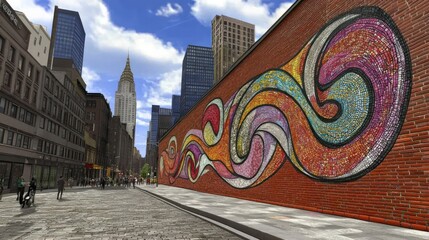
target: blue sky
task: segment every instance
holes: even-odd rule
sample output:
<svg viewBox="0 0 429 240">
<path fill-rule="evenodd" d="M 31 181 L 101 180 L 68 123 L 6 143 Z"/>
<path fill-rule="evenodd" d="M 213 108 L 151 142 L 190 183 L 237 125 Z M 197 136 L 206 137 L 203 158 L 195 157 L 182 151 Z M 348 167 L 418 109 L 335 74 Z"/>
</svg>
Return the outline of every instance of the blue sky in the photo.
<svg viewBox="0 0 429 240">
<path fill-rule="evenodd" d="M 136 146 L 144 157 L 145 153 L 147 131 L 149 126 L 151 105 L 160 105 L 164 107 L 171 107 L 171 94 L 180 94 L 181 66 L 187 45 L 211 46 L 211 33 L 210 22 L 215 15 L 225 15 L 243 20 L 255 24 L 257 39 L 293 4 L 294 0 L 119 0 L 8 0 L 14 9 L 25 13 L 28 19 L 32 22 L 46 26 L 50 35 L 51 30 L 54 6 L 79 12 L 86 32 L 83 77 L 86 83 L 88 92 L 102 92 L 110 104 L 112 111 L 114 110 L 114 98 L 120 76 L 124 68 L 128 51 L 130 55 L 132 69 L 136 86 L 137 100 L 137 111 Z"/>
</svg>

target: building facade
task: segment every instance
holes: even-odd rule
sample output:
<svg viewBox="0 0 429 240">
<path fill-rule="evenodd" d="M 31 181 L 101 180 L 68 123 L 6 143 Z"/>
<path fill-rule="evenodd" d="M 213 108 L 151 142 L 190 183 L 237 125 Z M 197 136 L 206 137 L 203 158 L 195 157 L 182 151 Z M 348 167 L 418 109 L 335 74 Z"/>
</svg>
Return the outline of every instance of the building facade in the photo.
<svg viewBox="0 0 429 240">
<path fill-rule="evenodd" d="M 112 178 L 115 178 L 128 175 L 130 171 L 131 167 L 132 158 L 133 142 L 131 137 L 127 131 L 125 123 L 121 123 L 119 116 L 113 116 L 109 123 L 109 153 L 111 157 L 111 164 L 113 172 Z"/>
<path fill-rule="evenodd" d="M 50 41 L 50 37 L 45 27 L 41 25 L 30 22 L 27 18 L 24 13 L 17 11 L 16 12 L 23 24 L 29 29 L 31 34 L 30 37 L 30 42 L 27 50 L 38 62 L 41 66 L 47 66 L 49 53 Z"/>
<path fill-rule="evenodd" d="M 172 95 L 172 107 L 173 123 L 175 123 L 179 120 L 180 116 L 180 104 L 181 96 L 179 95 Z"/>
<path fill-rule="evenodd" d="M 62 9 L 55 6 L 51 37 L 51 42 L 49 52 L 48 67 L 55 67 L 58 63 L 63 67 L 64 61 L 68 63 L 68 67 L 73 67 L 80 75 L 82 73 L 85 39 L 86 34 L 78 12 Z M 56 62 L 60 60 L 60 63 Z"/>
<path fill-rule="evenodd" d="M 136 121 L 136 96 L 135 85 L 132 70 L 131 72 L 130 60 L 128 55 L 126 64 L 121 76 L 120 80 L 118 84 L 118 88 L 115 94 L 115 107 L 114 116 L 120 116 L 121 122 L 127 124 L 127 131 L 133 140 L 134 140 Z"/>
<path fill-rule="evenodd" d="M 205 47 L 189 45 L 187 48 L 183 61 L 182 68 L 181 96 L 180 105 L 180 111 L 182 117 L 192 108 L 211 87 L 213 83 L 213 56 L 212 49 L 208 47 Z"/>
<path fill-rule="evenodd" d="M 108 136 L 109 126 L 109 121 L 111 120 L 112 116 L 109 104 L 102 93 L 86 93 L 86 109 L 85 113 L 86 115 L 85 120 L 88 127 L 88 131 L 93 134 L 96 142 L 96 150 L 95 162 L 91 168 L 99 171 L 93 171 L 95 174 L 91 177 L 97 178 L 103 176 L 109 175 L 111 170 L 110 164 L 111 160 L 109 154 Z M 88 169 L 92 166 L 87 166 Z"/>
<path fill-rule="evenodd" d="M 228 71 L 230 68 L 255 41 L 255 25 L 223 15 L 216 15 L 212 21 L 212 45 L 214 60 L 214 84 L 218 83 Z"/>
<path fill-rule="evenodd" d="M 159 140 L 169 129 L 173 124 L 173 117 L 171 109 L 163 108 L 157 105 L 152 105 L 151 118 L 148 134 L 148 139 L 147 144 L 145 161 L 153 167 L 156 166 L 157 161 L 158 149 L 158 144 Z"/>
<path fill-rule="evenodd" d="M 70 78 L 66 76 L 60 80 L 48 69 L 40 65 L 38 61 L 28 52 L 31 37 L 31 32 L 23 23 L 6 1 L 1 1 L 3 11 L 0 11 L 0 160 L 0 178 L 5 179 L 4 184 L 7 192 L 16 189 L 15 181 L 19 176 L 23 176 L 27 182 L 32 176 L 37 179 L 39 188 L 48 188 L 55 187 L 58 176 L 62 175 L 66 177 L 81 178 L 83 170 L 84 151 L 83 130 L 84 102 L 80 97 L 76 97 L 75 88 Z"/>
</svg>

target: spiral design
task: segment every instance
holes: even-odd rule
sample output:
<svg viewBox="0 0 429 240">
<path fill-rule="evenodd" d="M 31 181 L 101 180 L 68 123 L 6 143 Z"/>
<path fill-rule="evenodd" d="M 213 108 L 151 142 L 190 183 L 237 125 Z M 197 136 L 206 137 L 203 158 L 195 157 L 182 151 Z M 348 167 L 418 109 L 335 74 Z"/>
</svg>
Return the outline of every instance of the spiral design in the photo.
<svg viewBox="0 0 429 240">
<path fill-rule="evenodd" d="M 185 136 L 180 153 L 170 154 L 161 154 L 162 160 L 170 162 L 170 168 L 164 168 L 172 183 L 178 177 L 186 178 L 194 182 L 208 170 L 207 166 L 211 166 L 225 182 L 236 188 L 248 188 L 260 184 L 274 174 L 284 163 L 285 159 L 289 160 L 298 171 L 313 179 L 333 182 L 353 180 L 363 176 L 376 167 L 390 150 L 396 140 L 405 117 L 411 88 L 411 72 L 410 59 L 406 44 L 390 17 L 380 9 L 372 7 L 365 7 L 342 15 L 333 20 L 310 40 L 294 58 L 279 68 L 267 71 L 251 80 L 243 86 L 223 105 L 221 99 L 215 99 L 208 104 L 202 118 L 202 130 L 193 129 Z"/>
</svg>

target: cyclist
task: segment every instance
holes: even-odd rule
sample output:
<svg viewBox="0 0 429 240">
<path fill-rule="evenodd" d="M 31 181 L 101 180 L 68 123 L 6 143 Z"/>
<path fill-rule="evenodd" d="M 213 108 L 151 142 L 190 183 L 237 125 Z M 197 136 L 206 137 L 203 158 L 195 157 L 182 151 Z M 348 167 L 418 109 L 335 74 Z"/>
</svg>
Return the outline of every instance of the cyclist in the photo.
<svg viewBox="0 0 429 240">
<path fill-rule="evenodd" d="M 36 186 L 37 183 L 35 178 L 33 176 L 29 184 L 29 188 L 27 193 L 26 196 L 28 196 L 29 195 L 32 190 L 33 192 L 32 204 L 33 202 L 34 204 L 34 201 L 37 185 Z"/>
</svg>

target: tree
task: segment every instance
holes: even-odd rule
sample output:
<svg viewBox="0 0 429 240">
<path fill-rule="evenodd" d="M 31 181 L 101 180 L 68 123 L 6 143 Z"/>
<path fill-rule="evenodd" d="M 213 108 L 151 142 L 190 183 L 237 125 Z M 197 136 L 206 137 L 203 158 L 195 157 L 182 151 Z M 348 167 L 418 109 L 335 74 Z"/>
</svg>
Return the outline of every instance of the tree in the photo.
<svg viewBox="0 0 429 240">
<path fill-rule="evenodd" d="M 151 166 L 147 163 L 146 162 L 142 168 L 140 173 L 141 177 L 146 178 L 148 174 L 149 173 L 150 173 Z"/>
</svg>

